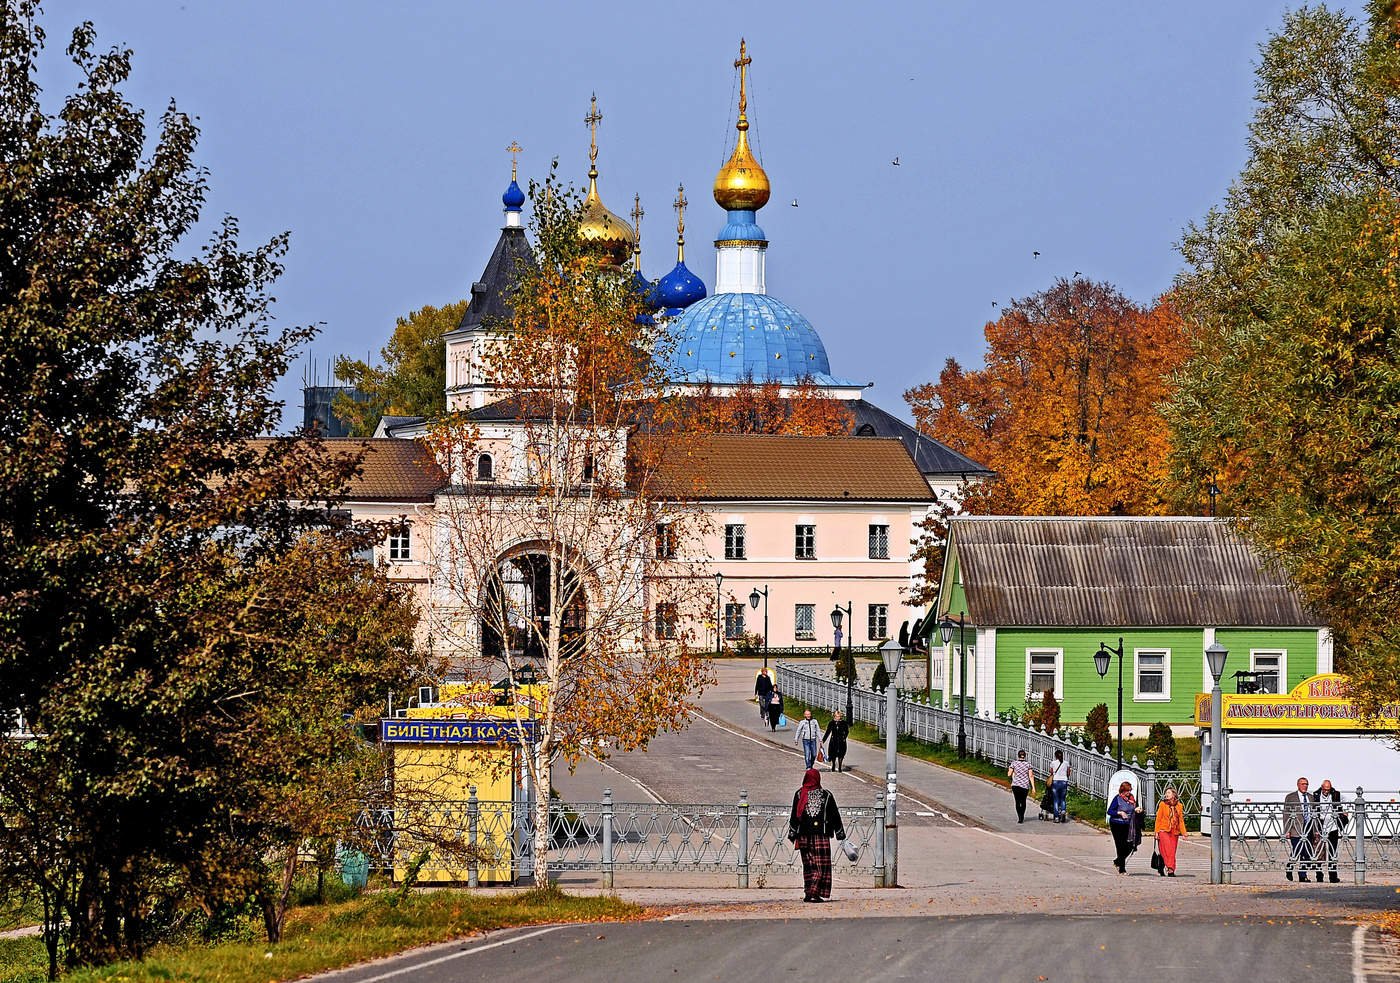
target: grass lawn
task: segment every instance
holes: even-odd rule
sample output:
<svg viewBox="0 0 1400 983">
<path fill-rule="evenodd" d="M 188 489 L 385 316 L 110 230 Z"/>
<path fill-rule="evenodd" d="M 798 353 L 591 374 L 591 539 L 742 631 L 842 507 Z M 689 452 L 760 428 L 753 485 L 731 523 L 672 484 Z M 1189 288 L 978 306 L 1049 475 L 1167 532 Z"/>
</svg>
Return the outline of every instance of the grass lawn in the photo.
<svg viewBox="0 0 1400 983">
<path fill-rule="evenodd" d="M 625 921 L 647 918 L 647 909 L 612 897 L 574 897 L 555 890 L 486 895 L 456 889 L 409 894 L 397 908 L 388 904 L 393 893 L 380 893 L 341 903 L 297 908 L 289 912 L 283 942 L 273 946 L 256 939 L 261 922 L 250 922 L 243 941 L 215 944 L 160 945 L 152 949 L 145 961 L 120 963 L 92 970 L 81 970 L 61 977 L 67 983 L 103 980 L 137 983 L 177 980 L 192 983 L 274 983 L 349 965 L 415 947 L 506 927 L 560 922 Z M 37 939 L 0 940 L 0 983 L 37 983 L 45 978 L 46 958 L 41 940 Z"/>
</svg>

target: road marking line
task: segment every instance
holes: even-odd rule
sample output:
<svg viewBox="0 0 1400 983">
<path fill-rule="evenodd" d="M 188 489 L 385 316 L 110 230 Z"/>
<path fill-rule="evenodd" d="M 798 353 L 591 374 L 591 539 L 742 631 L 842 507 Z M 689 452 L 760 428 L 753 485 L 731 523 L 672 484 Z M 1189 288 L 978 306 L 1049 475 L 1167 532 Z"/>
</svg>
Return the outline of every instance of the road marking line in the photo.
<svg viewBox="0 0 1400 983">
<path fill-rule="evenodd" d="M 974 828 L 978 831 L 1035 852 L 1051 859 L 1060 861 L 1077 866 L 1103 876 L 1109 876 L 1106 871 L 1065 857 L 1041 850 L 1019 840 L 990 830 Z"/>
<path fill-rule="evenodd" d="M 608 762 L 601 759 L 594 758 L 596 762 L 604 768 L 616 774 L 625 780 L 634 784 L 657 804 L 666 804 L 664 800 L 642 781 L 623 772 Z"/>
<path fill-rule="evenodd" d="M 570 926 L 562 925 L 555 925 L 523 935 L 515 936 L 484 945 L 472 947 L 429 960 L 356 981 L 356 983 L 377 983 L 446 962 L 492 949 L 521 942 L 560 930 Z"/>
<path fill-rule="evenodd" d="M 1357 925 L 1352 937 L 1352 975 L 1353 983 L 1366 983 L 1367 977 L 1365 966 L 1365 947 L 1364 943 L 1367 925 Z"/>
<path fill-rule="evenodd" d="M 803 753 L 777 745 L 769 741 L 756 738 L 721 723 L 702 713 L 697 715 L 696 719 L 702 720 L 724 732 L 767 748 L 796 757 L 805 757 Z M 934 814 L 959 827 L 968 828 L 967 826 L 947 813 L 937 809 L 935 805 L 920 799 L 904 791 L 898 791 L 899 796 L 927 810 L 933 810 Z M 876 784 L 849 772 L 840 772 L 849 776 L 854 781 L 867 785 Z"/>
</svg>

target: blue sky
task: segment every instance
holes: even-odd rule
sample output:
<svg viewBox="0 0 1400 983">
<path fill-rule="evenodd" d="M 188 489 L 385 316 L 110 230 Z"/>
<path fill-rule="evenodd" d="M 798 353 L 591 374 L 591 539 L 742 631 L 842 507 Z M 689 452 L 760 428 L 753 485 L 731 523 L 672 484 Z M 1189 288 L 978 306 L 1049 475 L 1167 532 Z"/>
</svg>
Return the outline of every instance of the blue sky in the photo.
<svg viewBox="0 0 1400 983">
<path fill-rule="evenodd" d="M 134 77 L 126 92 L 154 118 L 170 98 L 200 121 L 213 192 L 207 218 L 236 214 L 250 242 L 290 229 L 292 248 L 277 291 L 279 320 L 324 324 L 323 333 L 279 391 L 299 423 L 301 378 L 308 360 L 379 352 L 400 313 L 465 297 L 495 243 L 512 139 L 522 144 L 521 177 L 542 176 L 555 156 L 568 179 L 586 182 L 588 99 L 596 90 L 601 110 L 600 189 L 605 203 L 621 215 L 641 193 L 644 268 L 655 278 L 675 263 L 673 198 L 678 181 L 687 188 L 687 264 L 714 289 L 712 237 L 724 222 L 708 191 L 732 133 L 736 54 L 743 34 L 753 56 L 750 116 L 774 197 L 759 219 L 769 236 L 768 291 L 804 313 L 822 335 L 835 375 L 877 383 L 869 398 L 905 416 L 904 389 L 935 378 L 947 356 L 977 364 L 993 302 L 1030 294 L 1073 272 L 1111 282 L 1142 303 L 1168 288 L 1180 262 L 1174 246 L 1184 225 L 1216 203 L 1243 162 L 1258 46 L 1290 3 L 1181 0 L 1172 4 L 905 2 L 710 3 L 370 2 L 363 0 L 50 0 L 44 19 L 51 41 L 43 80 L 54 95 L 70 87 L 61 52 L 73 22 L 92 19 L 102 42 L 135 49 Z"/>
</svg>

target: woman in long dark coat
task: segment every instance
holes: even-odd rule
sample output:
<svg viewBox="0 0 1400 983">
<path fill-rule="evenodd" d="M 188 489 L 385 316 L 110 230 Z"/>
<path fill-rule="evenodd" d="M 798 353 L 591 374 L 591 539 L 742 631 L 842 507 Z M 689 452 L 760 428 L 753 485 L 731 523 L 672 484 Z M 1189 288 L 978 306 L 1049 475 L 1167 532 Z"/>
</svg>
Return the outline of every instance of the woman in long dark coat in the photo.
<svg viewBox="0 0 1400 983">
<path fill-rule="evenodd" d="M 795 794 L 790 819 L 788 837 L 802 856 L 804 882 L 804 901 L 816 903 L 829 900 L 831 892 L 832 868 L 830 837 L 834 834 L 838 840 L 845 840 L 845 831 L 834 796 L 821 787 L 818 769 L 806 769 L 802 785 Z"/>
<path fill-rule="evenodd" d="M 849 724 L 845 721 L 843 712 L 838 710 L 834 714 L 826 728 L 822 739 L 827 748 L 827 755 L 832 771 L 843 771 L 843 760 L 847 750 L 847 740 L 849 732 Z"/>
</svg>

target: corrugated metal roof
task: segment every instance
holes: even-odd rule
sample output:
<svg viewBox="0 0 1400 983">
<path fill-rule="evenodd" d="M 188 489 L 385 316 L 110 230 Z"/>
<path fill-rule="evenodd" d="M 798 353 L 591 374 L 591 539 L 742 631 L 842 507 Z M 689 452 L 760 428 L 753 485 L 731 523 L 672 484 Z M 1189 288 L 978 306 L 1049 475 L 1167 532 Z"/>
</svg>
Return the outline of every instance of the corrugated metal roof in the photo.
<svg viewBox="0 0 1400 983">
<path fill-rule="evenodd" d="M 935 497 L 901 441 L 895 438 L 782 436 L 713 434 L 691 436 L 675 444 L 676 455 L 667 456 L 660 475 L 661 486 L 687 490 L 685 494 L 703 500 L 794 500 L 931 501 Z"/>
<path fill-rule="evenodd" d="M 957 517 L 950 522 L 950 543 L 959 564 L 970 618 L 981 626 L 1280 627 L 1319 627 L 1323 623 L 1308 610 L 1286 574 L 1260 556 L 1227 520 L 1190 517 Z"/>
</svg>

